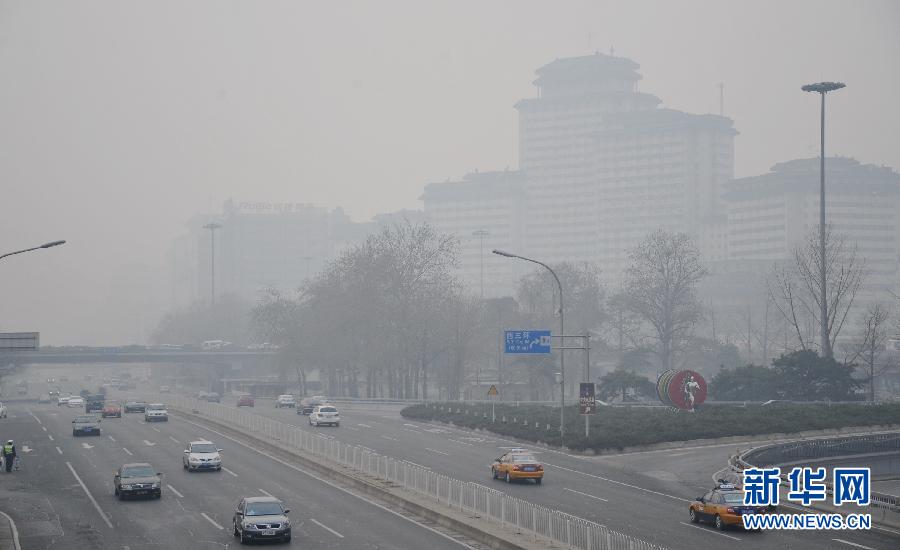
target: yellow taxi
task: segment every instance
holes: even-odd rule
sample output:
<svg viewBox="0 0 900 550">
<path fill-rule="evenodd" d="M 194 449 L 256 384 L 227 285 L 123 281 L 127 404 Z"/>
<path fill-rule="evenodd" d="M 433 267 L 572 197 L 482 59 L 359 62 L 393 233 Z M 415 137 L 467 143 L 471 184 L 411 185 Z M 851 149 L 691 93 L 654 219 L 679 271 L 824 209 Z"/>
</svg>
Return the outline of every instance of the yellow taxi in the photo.
<svg viewBox="0 0 900 550">
<path fill-rule="evenodd" d="M 743 527 L 742 514 L 763 514 L 769 510 L 764 506 L 750 506 L 743 503 L 744 493 L 740 487 L 726 482 L 720 482 L 717 487 L 690 503 L 689 516 L 692 523 L 704 521 L 713 523 L 717 529 L 723 530 L 730 526 Z"/>
<path fill-rule="evenodd" d="M 536 484 L 541 484 L 544 472 L 543 465 L 535 458 L 531 452 L 525 449 L 512 449 L 494 460 L 491 466 L 492 478 L 495 479 L 502 478 L 508 483 L 514 480 L 523 479 L 530 479 L 534 480 Z"/>
</svg>

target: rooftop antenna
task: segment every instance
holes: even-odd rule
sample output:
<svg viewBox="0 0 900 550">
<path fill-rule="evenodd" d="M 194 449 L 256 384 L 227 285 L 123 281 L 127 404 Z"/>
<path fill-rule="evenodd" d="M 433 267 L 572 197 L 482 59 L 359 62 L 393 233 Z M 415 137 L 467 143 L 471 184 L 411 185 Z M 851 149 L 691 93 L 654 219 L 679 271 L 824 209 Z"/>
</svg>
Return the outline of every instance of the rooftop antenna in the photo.
<svg viewBox="0 0 900 550">
<path fill-rule="evenodd" d="M 718 85 L 719 89 L 719 112 L 720 116 L 724 116 L 724 83 L 721 81 Z"/>
</svg>

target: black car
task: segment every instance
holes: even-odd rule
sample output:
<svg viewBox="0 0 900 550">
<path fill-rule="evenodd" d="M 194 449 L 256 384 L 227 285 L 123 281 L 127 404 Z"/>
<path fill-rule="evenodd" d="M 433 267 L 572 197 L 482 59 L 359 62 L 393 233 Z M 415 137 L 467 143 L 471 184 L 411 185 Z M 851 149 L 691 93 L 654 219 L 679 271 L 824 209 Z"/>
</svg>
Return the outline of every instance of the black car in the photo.
<svg viewBox="0 0 900 550">
<path fill-rule="evenodd" d="M 73 428 L 73 436 L 86 435 L 94 435 L 101 436 L 101 431 L 100 425 L 101 420 L 97 415 L 80 415 L 72 420 Z"/>
<path fill-rule="evenodd" d="M 114 475 L 114 493 L 121 500 L 129 496 L 146 496 L 157 499 L 161 497 L 161 473 L 156 472 L 149 463 L 131 463 L 122 465 Z"/>
<path fill-rule="evenodd" d="M 89 414 L 93 412 L 100 412 L 103 410 L 105 403 L 105 396 L 96 394 L 94 395 L 88 395 L 85 399 L 85 412 Z"/>
<path fill-rule="evenodd" d="M 140 401 L 130 401 L 125 403 L 124 408 L 124 413 L 144 413 L 146 409 L 147 403 Z"/>
<path fill-rule="evenodd" d="M 286 515 L 291 511 L 284 507 L 281 501 L 273 497 L 244 497 L 239 503 L 233 518 L 233 533 L 235 537 L 240 537 L 240 543 L 244 543 L 267 540 L 272 541 L 291 542 L 291 524 Z"/>
<path fill-rule="evenodd" d="M 304 415 L 309 416 L 315 409 L 317 407 L 326 403 L 327 401 L 323 396 L 315 396 L 308 398 L 302 399 L 300 405 L 297 407 L 296 411 L 298 415 Z"/>
</svg>

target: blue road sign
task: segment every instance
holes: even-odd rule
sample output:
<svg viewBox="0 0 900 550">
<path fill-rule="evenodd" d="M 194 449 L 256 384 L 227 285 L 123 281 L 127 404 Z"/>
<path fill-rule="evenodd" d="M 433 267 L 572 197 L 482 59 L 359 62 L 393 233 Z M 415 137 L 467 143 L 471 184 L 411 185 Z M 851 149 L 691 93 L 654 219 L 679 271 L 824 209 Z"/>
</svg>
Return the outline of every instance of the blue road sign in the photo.
<svg viewBox="0 0 900 550">
<path fill-rule="evenodd" d="M 551 330 L 516 330 L 516 331 L 505 331 L 505 353 L 510 354 L 551 354 Z"/>
</svg>

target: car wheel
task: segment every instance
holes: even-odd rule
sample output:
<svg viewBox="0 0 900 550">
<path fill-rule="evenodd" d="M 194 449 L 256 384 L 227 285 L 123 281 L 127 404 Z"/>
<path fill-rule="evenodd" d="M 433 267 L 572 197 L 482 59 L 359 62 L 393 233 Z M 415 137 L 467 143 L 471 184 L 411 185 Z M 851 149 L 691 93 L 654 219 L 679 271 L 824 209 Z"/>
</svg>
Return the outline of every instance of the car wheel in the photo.
<svg viewBox="0 0 900 550">
<path fill-rule="evenodd" d="M 291 540 L 291 536 L 290 534 L 283 536 L 283 543 L 288 544 L 290 544 Z"/>
<path fill-rule="evenodd" d="M 509 472 L 506 472 L 505 477 L 505 482 L 510 484 L 511 480 Z"/>
<path fill-rule="evenodd" d="M 216 470 L 220 472 L 222 470 L 222 466 L 218 466 Z"/>
<path fill-rule="evenodd" d="M 335 427 L 339 427 L 340 423 L 338 422 L 334 424 Z"/>
<path fill-rule="evenodd" d="M 535 478 L 535 483 L 538 484 L 542 484 L 542 478 Z"/>
<path fill-rule="evenodd" d="M 242 531 L 239 536 L 240 536 L 240 544 L 245 544 L 249 542 L 250 540 Z"/>
<path fill-rule="evenodd" d="M 716 514 L 715 519 L 715 526 L 718 530 L 722 531 L 725 530 L 725 525 L 721 518 L 718 514 Z"/>
<path fill-rule="evenodd" d="M 120 491 L 117 496 L 119 497 L 117 498 L 121 501 L 125 500 L 125 495 L 124 493 Z"/>
<path fill-rule="evenodd" d="M 698 523 L 699 519 L 694 509 L 690 507 L 689 511 L 689 515 L 691 523 Z"/>
</svg>

